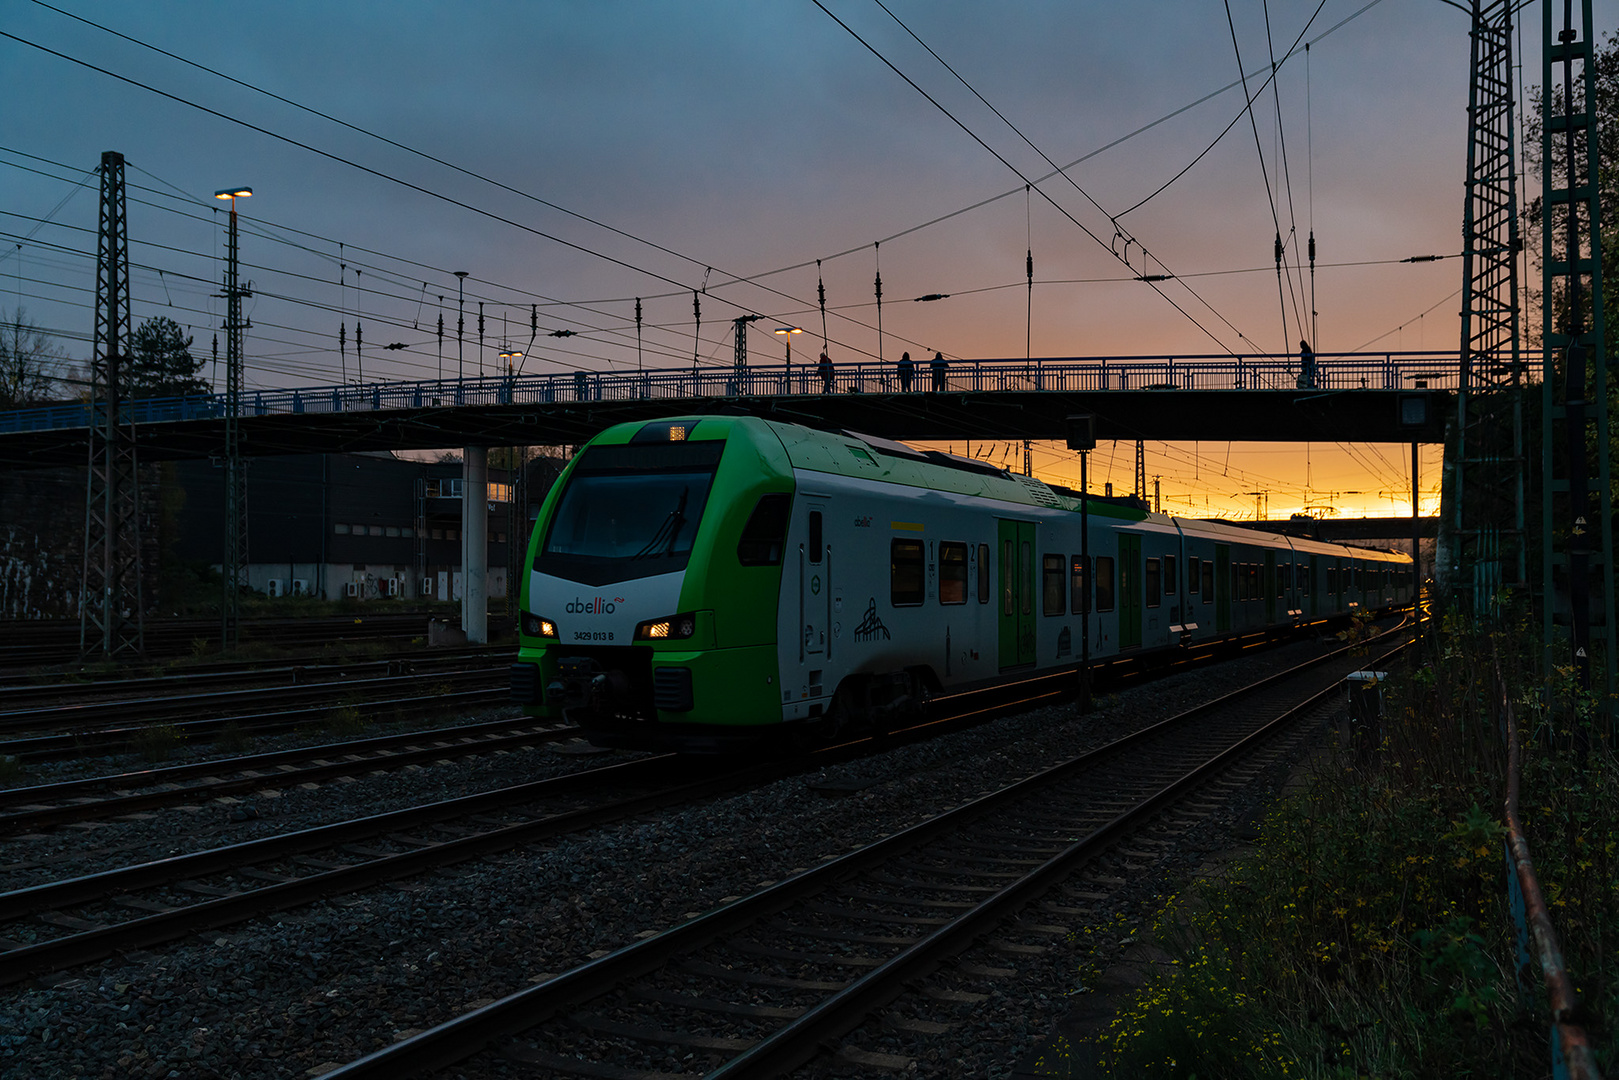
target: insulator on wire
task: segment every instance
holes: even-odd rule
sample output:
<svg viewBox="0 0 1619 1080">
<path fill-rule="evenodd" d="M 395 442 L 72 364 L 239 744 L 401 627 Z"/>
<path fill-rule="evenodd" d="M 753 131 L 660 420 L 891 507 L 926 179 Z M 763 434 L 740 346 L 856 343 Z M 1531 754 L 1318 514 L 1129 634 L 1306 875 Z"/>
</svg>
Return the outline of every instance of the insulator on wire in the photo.
<svg viewBox="0 0 1619 1080">
<path fill-rule="evenodd" d="M 1308 242 L 1308 259 L 1313 264 L 1316 259 L 1316 241 L 1312 230 L 1309 235 Z"/>
<path fill-rule="evenodd" d="M 537 335 L 537 303 L 531 306 L 531 337 Z"/>
<path fill-rule="evenodd" d="M 1027 252 L 1026 261 L 1026 276 L 1032 284 L 1033 269 L 1032 248 Z"/>
<path fill-rule="evenodd" d="M 1277 263 L 1282 262 L 1284 251 L 1282 241 L 1278 232 L 1275 237 L 1274 246 L 1274 256 Z"/>
</svg>

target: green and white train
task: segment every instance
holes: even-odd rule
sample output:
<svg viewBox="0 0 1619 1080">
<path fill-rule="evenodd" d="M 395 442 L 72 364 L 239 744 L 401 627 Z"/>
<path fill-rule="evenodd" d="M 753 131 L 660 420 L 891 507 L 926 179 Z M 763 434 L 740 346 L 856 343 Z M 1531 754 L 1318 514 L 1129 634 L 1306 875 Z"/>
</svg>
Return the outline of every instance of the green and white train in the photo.
<svg viewBox="0 0 1619 1080">
<path fill-rule="evenodd" d="M 929 696 L 1062 670 L 1200 642 L 1233 639 L 1410 603 L 1411 558 L 1155 514 L 1093 497 L 1083 511 L 1077 494 L 970 459 L 873 438 L 739 416 L 692 416 L 609 427 L 581 449 L 556 484 L 538 514 L 521 591 L 520 649 L 512 671 L 512 695 L 533 716 L 571 718 L 600 745 L 715 751 L 781 735 L 811 741 L 902 724 Z"/>
</svg>

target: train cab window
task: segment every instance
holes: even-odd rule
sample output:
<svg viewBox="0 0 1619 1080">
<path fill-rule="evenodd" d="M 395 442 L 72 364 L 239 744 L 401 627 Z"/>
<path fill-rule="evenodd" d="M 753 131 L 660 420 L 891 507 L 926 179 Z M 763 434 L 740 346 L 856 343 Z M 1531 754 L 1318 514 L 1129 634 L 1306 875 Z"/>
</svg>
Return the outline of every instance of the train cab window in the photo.
<svg viewBox="0 0 1619 1080">
<path fill-rule="evenodd" d="M 1211 603 L 1214 598 L 1214 577 L 1215 563 L 1210 560 L 1204 560 L 1201 565 L 1201 596 L 1204 603 Z"/>
<path fill-rule="evenodd" d="M 978 603 L 987 604 L 990 599 L 990 549 L 988 544 L 979 544 L 978 549 L 978 584 L 977 591 Z"/>
<path fill-rule="evenodd" d="M 1047 616 L 1066 614 L 1065 597 L 1066 574 L 1063 555 L 1044 554 L 1042 558 L 1042 613 Z"/>
<path fill-rule="evenodd" d="M 762 495 L 744 527 L 737 549 L 738 562 L 744 566 L 780 565 L 788 525 L 791 496 L 785 492 Z"/>
<path fill-rule="evenodd" d="M 1191 555 L 1188 559 L 1188 591 L 1190 596 L 1196 598 L 1199 594 L 1201 581 L 1200 572 L 1200 558 Z"/>
<path fill-rule="evenodd" d="M 1163 591 L 1164 595 L 1173 595 L 1177 593 L 1177 558 L 1173 556 L 1165 556 L 1162 561 Z"/>
<path fill-rule="evenodd" d="M 1115 604 L 1115 562 L 1112 556 L 1097 556 L 1095 560 L 1095 581 L 1096 609 L 1100 612 L 1113 611 Z"/>
<path fill-rule="evenodd" d="M 1072 555 L 1071 560 L 1071 610 L 1076 614 L 1088 614 L 1090 610 L 1089 598 L 1086 580 L 1084 560 L 1081 555 Z"/>
<path fill-rule="evenodd" d="M 823 561 L 824 540 L 823 527 L 823 514 L 819 511 L 811 511 L 808 516 L 808 537 L 809 559 L 811 563 L 817 564 Z"/>
<path fill-rule="evenodd" d="M 1160 561 L 1157 557 L 1145 560 L 1144 588 L 1147 607 L 1161 607 L 1160 578 Z"/>
<path fill-rule="evenodd" d="M 966 604 L 968 597 L 968 545 L 960 542 L 941 542 L 939 546 L 940 571 L 939 586 L 939 603 L 944 604 Z"/>
<path fill-rule="evenodd" d="M 925 548 L 921 541 L 914 540 L 892 539 L 891 544 L 891 603 L 895 606 L 917 606 L 923 603 L 925 596 Z"/>
</svg>

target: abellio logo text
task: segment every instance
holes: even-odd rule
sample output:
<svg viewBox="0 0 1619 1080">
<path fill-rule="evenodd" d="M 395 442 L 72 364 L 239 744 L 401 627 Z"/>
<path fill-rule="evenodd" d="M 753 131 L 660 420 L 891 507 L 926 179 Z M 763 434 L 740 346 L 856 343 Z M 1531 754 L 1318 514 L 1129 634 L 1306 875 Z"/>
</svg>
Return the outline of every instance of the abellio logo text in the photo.
<svg viewBox="0 0 1619 1080">
<path fill-rule="evenodd" d="M 589 599 L 578 598 L 569 602 L 565 609 L 567 614 L 613 614 L 616 609 L 616 602 L 622 602 L 623 597 L 615 597 L 612 601 L 600 596 Z"/>
</svg>

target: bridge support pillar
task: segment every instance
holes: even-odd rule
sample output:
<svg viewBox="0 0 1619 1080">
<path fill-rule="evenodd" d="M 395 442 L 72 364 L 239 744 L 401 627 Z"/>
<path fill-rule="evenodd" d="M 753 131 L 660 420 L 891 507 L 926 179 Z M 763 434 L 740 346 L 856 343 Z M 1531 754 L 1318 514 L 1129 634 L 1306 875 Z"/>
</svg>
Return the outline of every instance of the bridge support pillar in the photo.
<svg viewBox="0 0 1619 1080">
<path fill-rule="evenodd" d="M 488 519 L 487 476 L 488 450 L 484 447 L 465 447 L 463 454 L 462 546 L 463 591 L 462 596 L 462 626 L 469 644 L 486 644 L 488 640 L 487 599 Z"/>
</svg>

